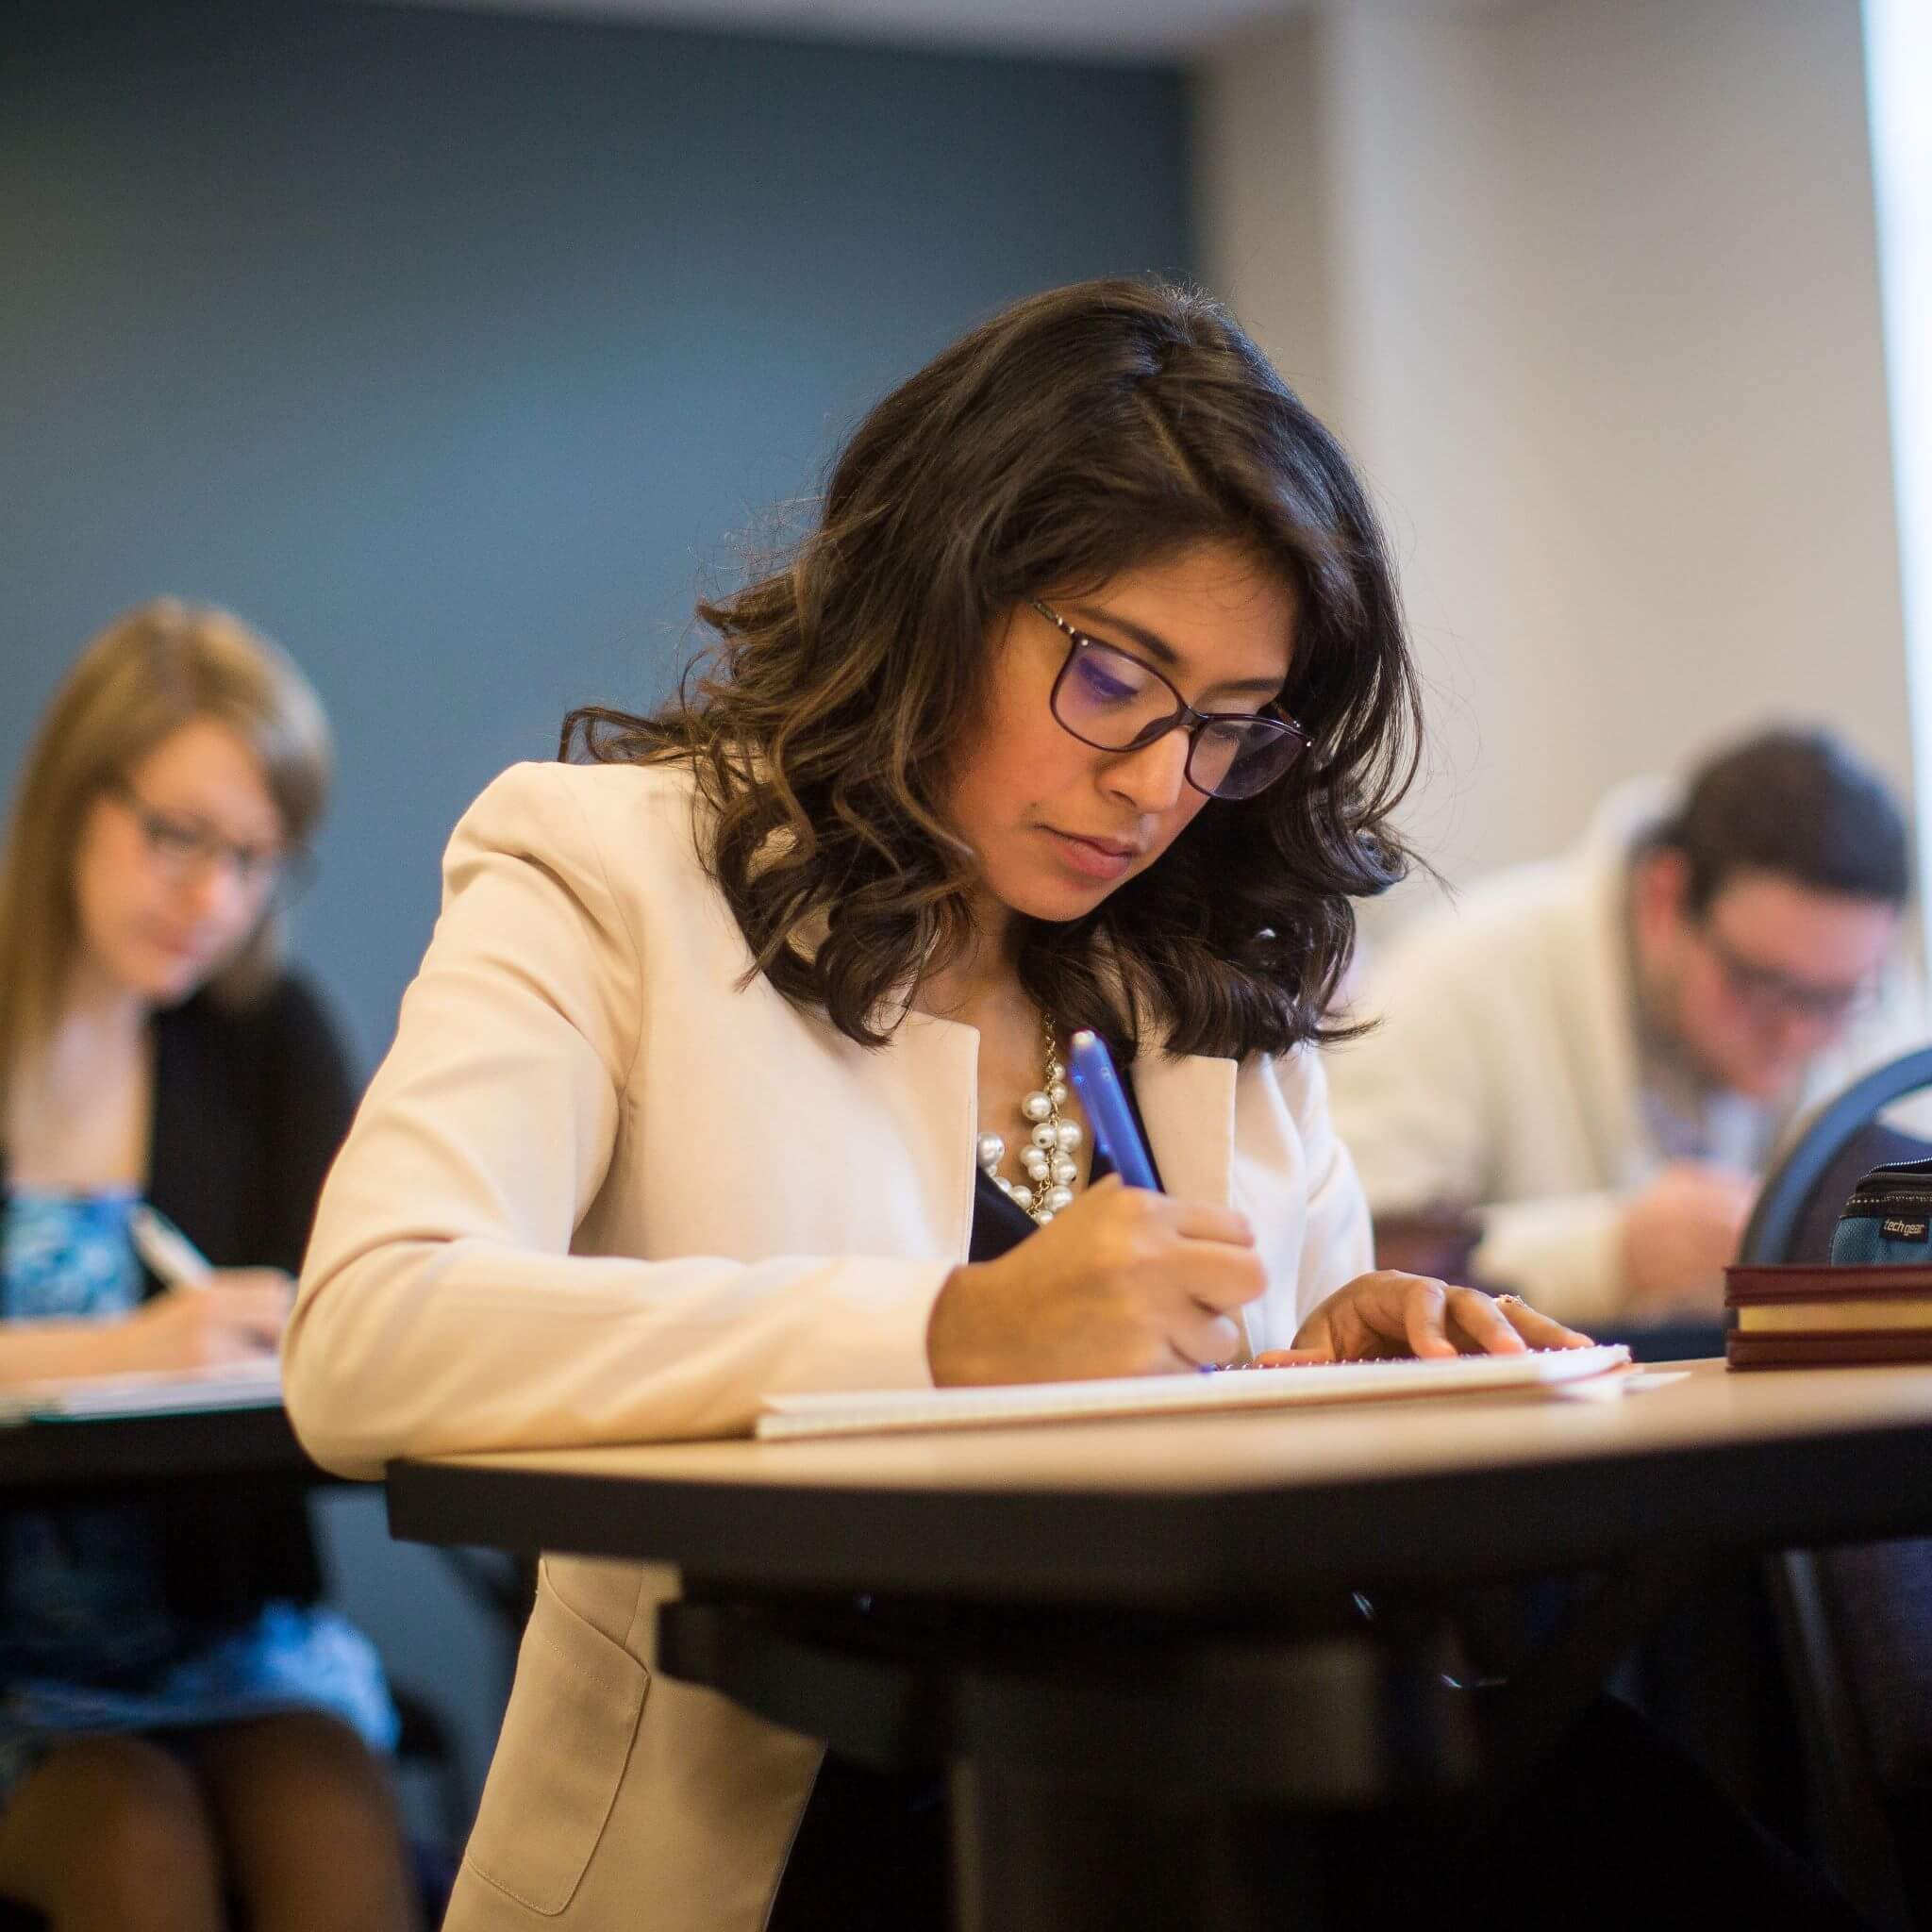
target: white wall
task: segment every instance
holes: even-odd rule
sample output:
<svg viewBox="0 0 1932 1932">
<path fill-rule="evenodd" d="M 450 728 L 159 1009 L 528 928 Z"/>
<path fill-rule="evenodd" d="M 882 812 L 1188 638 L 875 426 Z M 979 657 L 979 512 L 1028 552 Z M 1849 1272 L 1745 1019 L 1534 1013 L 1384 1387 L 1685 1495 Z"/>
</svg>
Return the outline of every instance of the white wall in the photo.
<svg viewBox="0 0 1932 1932">
<path fill-rule="evenodd" d="M 1924 107 L 1932 97 L 1932 16 L 1922 0 L 1866 0 L 1867 63 L 1883 286 L 1902 582 L 1915 753 L 1922 770 L 1932 760 L 1932 125 Z M 1932 851 L 1932 787 L 1920 787 L 1919 841 L 1922 855 Z M 1932 891 L 1920 908 L 1928 958 L 1932 958 Z"/>
<path fill-rule="evenodd" d="M 1361 457 L 1395 535 L 1431 692 L 1431 774 L 1409 817 L 1422 847 L 1457 881 L 1568 841 L 1618 777 L 1662 767 L 1766 715 L 1817 717 L 1842 730 L 1904 788 L 1910 762 L 1858 16 L 1856 0 L 1550 0 L 1543 5 L 1426 19 L 1358 8 L 1291 23 L 1229 45 L 1201 74 L 1200 217 L 1210 275 L 1286 369 L 1311 372 L 1308 392 Z M 1286 106 L 1303 133 L 1290 142 L 1277 125 Z"/>
</svg>

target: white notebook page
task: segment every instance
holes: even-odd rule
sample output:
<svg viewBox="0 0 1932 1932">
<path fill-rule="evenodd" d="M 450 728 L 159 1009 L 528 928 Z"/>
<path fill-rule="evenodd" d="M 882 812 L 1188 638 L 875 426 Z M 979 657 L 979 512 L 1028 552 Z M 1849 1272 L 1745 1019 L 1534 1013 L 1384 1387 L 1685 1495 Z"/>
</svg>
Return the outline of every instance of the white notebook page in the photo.
<svg viewBox="0 0 1932 1932">
<path fill-rule="evenodd" d="M 791 1394 L 767 1397 L 756 1432 L 764 1440 L 1080 1421 L 1153 1414 L 1253 1409 L 1565 1385 L 1627 1369 L 1632 1361 L 1627 1346 L 1618 1344 L 1520 1354 L 1325 1364 L 1213 1373 L 984 1387 Z"/>
</svg>

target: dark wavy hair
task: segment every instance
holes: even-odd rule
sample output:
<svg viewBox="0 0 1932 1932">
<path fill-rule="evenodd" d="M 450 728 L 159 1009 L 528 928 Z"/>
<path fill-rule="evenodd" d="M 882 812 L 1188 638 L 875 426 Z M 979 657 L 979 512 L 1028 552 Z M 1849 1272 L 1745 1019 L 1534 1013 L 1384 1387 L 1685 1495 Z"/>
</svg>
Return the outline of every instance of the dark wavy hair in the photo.
<svg viewBox="0 0 1932 1932">
<path fill-rule="evenodd" d="M 1241 1058 L 1343 1035 L 1326 1020 L 1354 942 L 1354 898 L 1380 892 L 1405 873 L 1408 858 L 1388 821 L 1415 770 L 1421 708 L 1393 574 L 1373 510 L 1345 454 L 1227 314 L 1204 295 L 1154 279 L 1106 279 L 1048 291 L 1006 308 L 945 351 L 872 408 L 836 460 L 816 523 L 784 562 L 696 611 L 715 639 L 671 703 L 649 717 L 588 707 L 566 719 L 560 755 L 604 761 L 686 761 L 710 808 L 705 858 L 762 972 L 781 993 L 868 1046 L 885 1042 L 918 978 L 971 938 L 974 856 L 944 819 L 948 774 L 966 730 L 987 712 L 992 634 L 1016 605 L 1038 594 L 1082 594 L 1208 540 L 1236 545 L 1281 574 L 1300 602 L 1291 673 L 1281 705 L 1312 733 L 1313 745 L 1276 785 L 1251 799 L 1209 802 L 1158 862 L 1074 922 L 1020 921 L 1016 967 L 1025 990 L 1060 1026 L 1092 1026 L 1131 1051 L 1158 1037 L 1173 1051 Z"/>
</svg>

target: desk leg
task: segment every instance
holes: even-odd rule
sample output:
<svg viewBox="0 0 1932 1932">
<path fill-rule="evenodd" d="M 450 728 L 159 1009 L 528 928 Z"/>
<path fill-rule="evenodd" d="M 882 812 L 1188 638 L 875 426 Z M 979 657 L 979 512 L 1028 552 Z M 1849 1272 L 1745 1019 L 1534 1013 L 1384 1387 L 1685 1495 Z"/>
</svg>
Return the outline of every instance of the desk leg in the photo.
<svg viewBox="0 0 1932 1932">
<path fill-rule="evenodd" d="M 1391 1806 L 1433 1802 L 1471 1784 L 1477 1757 L 1472 1701 L 1444 1675 L 1454 1655 L 1445 1631 L 1430 1618 L 1307 1633 L 1040 1607 L 971 1613 L 831 1605 L 752 1606 L 688 1598 L 659 1608 L 659 1667 L 878 1768 L 953 1764 L 954 1842 L 961 1932 L 1297 1932 L 1323 1924 L 1322 1847 L 1339 1812 L 1363 1818 Z"/>
<path fill-rule="evenodd" d="M 1142 1807 L 988 1767 L 961 1765 L 953 1774 L 953 1831 L 960 1932 L 1283 1932 L 1282 1916 L 1252 1894 L 1253 1871 L 1244 1863 L 1234 1820 L 1226 1812 Z M 1319 1927 L 1318 1918 L 1295 1914 L 1295 1932 Z M 1284 1817 L 1281 1835 L 1291 1837 L 1296 1824 Z"/>
<path fill-rule="evenodd" d="M 961 1663 L 953 1680 L 954 1846 L 960 1932 L 1316 1932 L 1324 1922 L 1329 1840 L 1345 1816 L 1357 1840 L 1364 1823 L 1392 1806 L 1434 1802 L 1466 1787 L 1475 1771 L 1472 1710 L 1466 1695 L 1447 1689 L 1440 1634 L 1430 1627 L 1299 1641 L 1194 1636 L 1114 1651 L 1105 1663 L 1091 1650 L 1006 1672 Z"/>
</svg>

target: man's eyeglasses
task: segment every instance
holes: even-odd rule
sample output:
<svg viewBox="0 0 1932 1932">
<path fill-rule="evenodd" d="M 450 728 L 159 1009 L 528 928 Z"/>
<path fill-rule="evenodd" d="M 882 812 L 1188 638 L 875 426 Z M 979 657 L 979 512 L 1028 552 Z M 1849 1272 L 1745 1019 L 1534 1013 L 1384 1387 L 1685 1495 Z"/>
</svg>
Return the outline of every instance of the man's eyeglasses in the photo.
<svg viewBox="0 0 1932 1932">
<path fill-rule="evenodd" d="M 1253 796 L 1281 777 L 1310 742 L 1310 735 L 1293 720 L 1277 714 L 1200 712 L 1189 705 L 1175 687 L 1157 670 L 1121 649 L 1080 631 L 1037 599 L 1031 607 L 1071 641 L 1067 658 L 1054 684 L 1050 702 L 1056 721 L 1075 739 L 1096 749 L 1118 752 L 1139 751 L 1177 728 L 1187 729 L 1190 741 L 1184 775 L 1194 789 L 1212 797 L 1230 799 Z"/>
<path fill-rule="evenodd" d="M 1787 1015 L 1824 1025 L 1839 1026 L 1875 1004 L 1879 987 L 1871 976 L 1848 986 L 1822 986 L 1800 979 L 1742 956 L 1707 923 L 1698 928 L 1703 941 L 1718 963 L 1734 996 L 1767 1019 Z"/>
<path fill-rule="evenodd" d="M 227 841 L 199 823 L 159 809 L 146 802 L 125 781 L 116 781 L 108 789 L 134 819 L 149 855 L 162 874 L 176 883 L 188 883 L 225 865 L 245 892 L 265 894 L 305 877 L 306 855 L 292 848 L 258 846 Z"/>
</svg>

